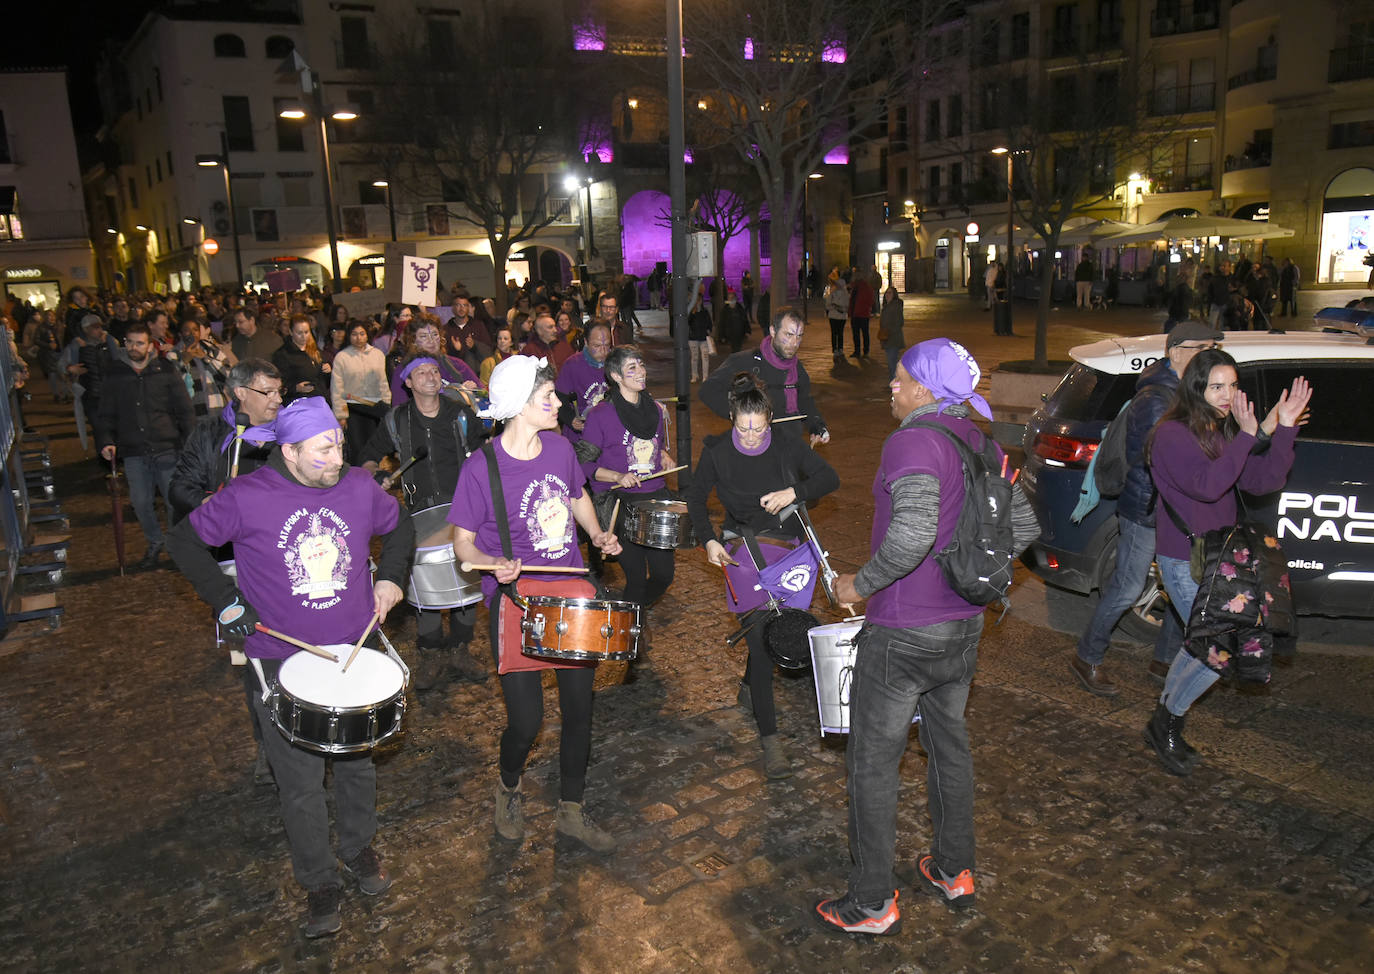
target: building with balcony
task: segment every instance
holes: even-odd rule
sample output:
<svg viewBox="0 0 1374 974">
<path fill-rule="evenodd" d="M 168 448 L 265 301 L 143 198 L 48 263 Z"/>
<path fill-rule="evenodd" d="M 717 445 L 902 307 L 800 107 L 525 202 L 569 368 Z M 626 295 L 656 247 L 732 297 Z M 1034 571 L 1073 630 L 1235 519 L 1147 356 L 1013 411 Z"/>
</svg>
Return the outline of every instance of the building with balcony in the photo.
<svg viewBox="0 0 1374 974">
<path fill-rule="evenodd" d="M 64 292 L 73 286 L 94 284 L 94 263 L 82 193 L 82 182 L 71 118 L 66 73 L 62 70 L 0 71 L 0 285 L 4 295 L 41 308 L 60 308 Z"/>
</svg>

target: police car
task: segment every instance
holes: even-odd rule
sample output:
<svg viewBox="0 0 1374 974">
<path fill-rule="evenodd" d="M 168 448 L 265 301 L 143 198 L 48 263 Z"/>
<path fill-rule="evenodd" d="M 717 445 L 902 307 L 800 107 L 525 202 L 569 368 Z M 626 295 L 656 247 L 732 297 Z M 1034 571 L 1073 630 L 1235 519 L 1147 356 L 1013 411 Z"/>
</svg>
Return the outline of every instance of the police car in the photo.
<svg viewBox="0 0 1374 974">
<path fill-rule="evenodd" d="M 1374 616 L 1374 408 L 1370 407 L 1374 378 L 1374 331 L 1358 328 L 1342 333 L 1299 332 L 1287 333 L 1227 332 L 1221 347 L 1238 361 L 1240 385 L 1263 416 L 1298 374 L 1306 376 L 1313 388 L 1310 419 L 1299 435 L 1294 465 L 1284 489 L 1262 497 L 1245 497 L 1251 515 L 1274 527 L 1288 559 L 1295 600 L 1301 613 L 1337 616 Z M 1024 555 L 1032 570 L 1052 584 L 1085 594 L 1103 585 L 1114 569 L 1117 529 L 1114 500 L 1105 498 L 1080 524 L 1070 521 L 1086 469 L 1110 420 L 1132 395 L 1140 372 L 1164 355 L 1165 335 L 1128 339 L 1110 339 L 1071 349 L 1072 366 L 1026 425 L 1023 443 L 1025 459 L 1020 481 L 1041 522 L 1042 536 Z M 1123 620 L 1123 629 L 1148 640 L 1167 605 L 1156 579 Z"/>
</svg>

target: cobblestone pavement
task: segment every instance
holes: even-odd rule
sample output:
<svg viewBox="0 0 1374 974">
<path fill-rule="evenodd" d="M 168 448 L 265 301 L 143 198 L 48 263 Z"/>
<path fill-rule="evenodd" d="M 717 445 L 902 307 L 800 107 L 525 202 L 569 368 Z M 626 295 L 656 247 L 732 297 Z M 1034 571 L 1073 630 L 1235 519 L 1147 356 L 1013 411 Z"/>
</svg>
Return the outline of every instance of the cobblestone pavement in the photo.
<svg viewBox="0 0 1374 974">
<path fill-rule="evenodd" d="M 927 848 L 923 755 L 913 735 L 904 763 L 898 846 L 904 930 L 876 942 L 823 931 L 809 917 L 814 900 L 842 890 L 846 873 L 844 737 L 818 738 L 814 690 L 809 676 L 779 678 L 780 727 L 798 768 L 791 780 L 765 781 L 754 727 L 733 704 L 741 654 L 722 645 L 730 626 L 717 576 L 698 551 L 679 553 L 676 584 L 652 614 L 653 646 L 624 682 L 599 692 L 587 800 L 590 814 L 621 837 L 618 851 L 602 857 L 555 840 L 558 719 L 555 695 L 527 774 L 527 840 L 518 847 L 493 837 L 491 792 L 502 709 L 496 680 L 411 696 L 401 737 L 378 752 L 382 852 L 399 875 L 394 889 L 376 901 L 345 893 L 343 933 L 325 942 L 304 941 L 298 930 L 305 898 L 293 881 L 273 789 L 251 783 L 253 751 L 237 671 L 213 645 L 208 612 L 173 569 L 118 576 L 109 544 L 108 501 L 94 461 L 80 457 L 70 423 L 35 394 L 30 420 L 52 438 L 61 496 L 74 530 L 59 633 L 19 627 L 0 645 L 0 753 L 8 770 L 0 796 L 0 966 L 7 970 L 674 971 L 1367 971 L 1374 952 L 1374 655 L 1356 650 L 1301 654 L 1262 697 L 1218 688 L 1197 707 L 1189 728 L 1204 761 L 1188 780 L 1164 774 L 1139 737 L 1156 691 L 1144 676 L 1147 648 L 1123 643 L 1108 658 L 1123 693 L 1110 701 L 1081 692 L 1066 670 L 1074 635 L 1029 620 L 1042 589 L 1022 583 L 1006 621 L 987 627 L 968 714 L 977 776 L 978 907 L 958 916 L 913 886 L 914 858 Z M 843 567 L 855 566 L 866 553 L 873 460 L 890 424 L 881 361 L 831 370 L 821 334 L 806 353 L 836 439 L 827 449 L 845 484 L 814 511 L 818 528 Z M 918 299 L 909 315 L 921 337 L 942 332 L 961 338 L 985 364 L 1027 354 L 1028 341 L 985 338 L 992 322 L 960 300 Z M 1052 355 L 1106 330 L 1148 333 L 1157 324 L 1146 313 L 1084 314 L 1052 335 Z M 387 629 L 404 653 L 413 648 L 413 623 L 398 612 Z M 694 435 L 724 426 L 695 410 Z M 131 511 L 128 551 L 143 552 Z M 659 324 L 650 323 L 650 345 L 661 362 Z"/>
</svg>

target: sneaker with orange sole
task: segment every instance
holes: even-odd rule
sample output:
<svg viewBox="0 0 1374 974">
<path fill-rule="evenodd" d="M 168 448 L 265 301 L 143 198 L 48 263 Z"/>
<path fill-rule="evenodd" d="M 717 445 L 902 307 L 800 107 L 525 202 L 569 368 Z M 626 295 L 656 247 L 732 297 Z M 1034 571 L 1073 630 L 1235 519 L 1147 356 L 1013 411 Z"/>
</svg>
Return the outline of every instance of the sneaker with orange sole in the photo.
<svg viewBox="0 0 1374 974">
<path fill-rule="evenodd" d="M 895 890 L 890 898 L 875 906 L 862 905 L 848 892 L 842 897 L 823 900 L 816 904 L 815 909 L 821 923 L 828 928 L 847 932 L 874 935 L 894 935 L 901 929 L 901 914 L 897 903 L 899 891 Z"/>
<path fill-rule="evenodd" d="M 935 894 L 943 897 L 951 908 L 962 909 L 972 906 L 975 898 L 972 870 L 966 869 L 953 877 L 948 877 L 938 866 L 931 855 L 927 854 L 919 858 L 917 865 L 919 871 Z"/>
</svg>

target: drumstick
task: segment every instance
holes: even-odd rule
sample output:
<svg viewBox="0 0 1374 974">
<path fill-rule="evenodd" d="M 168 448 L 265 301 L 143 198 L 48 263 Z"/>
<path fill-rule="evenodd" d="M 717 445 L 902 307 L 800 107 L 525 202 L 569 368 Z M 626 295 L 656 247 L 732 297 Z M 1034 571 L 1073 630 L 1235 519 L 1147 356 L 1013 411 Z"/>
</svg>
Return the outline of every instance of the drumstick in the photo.
<svg viewBox="0 0 1374 974">
<path fill-rule="evenodd" d="M 732 601 L 738 604 L 739 600 L 738 599 L 727 571 L 725 574 L 725 581 Z M 722 570 L 725 571 L 726 566 L 721 565 Z"/>
<path fill-rule="evenodd" d="M 590 569 L 583 567 L 557 566 L 522 565 L 522 572 L 539 573 L 556 573 L 583 574 L 588 573 Z M 493 572 L 501 570 L 503 566 L 495 564 L 487 564 L 464 561 L 460 563 L 461 571 L 472 571 L 472 570 Z"/>
<path fill-rule="evenodd" d="M 617 521 L 621 498 L 617 494 L 613 507 L 608 528 L 607 530 L 614 531 Z"/>
<path fill-rule="evenodd" d="M 313 654 L 336 663 L 338 662 L 338 657 L 333 653 L 318 646 L 295 638 L 270 628 L 259 622 L 255 628 L 259 631 L 288 643 Z"/>
<path fill-rule="evenodd" d="M 799 414 L 795 415 L 776 418 L 771 420 L 771 424 L 775 425 L 781 423 L 804 419 L 807 418 L 807 414 Z"/>
<path fill-rule="evenodd" d="M 350 655 L 342 668 L 342 672 L 346 672 L 358 655 L 365 639 L 370 635 L 373 629 L 377 625 L 380 616 L 375 610 L 366 628 L 355 644 Z"/>
<path fill-rule="evenodd" d="M 642 479 L 647 480 L 666 476 L 672 473 L 678 472 L 687 468 L 689 464 L 683 464 L 658 472 L 647 475 Z"/>
</svg>

